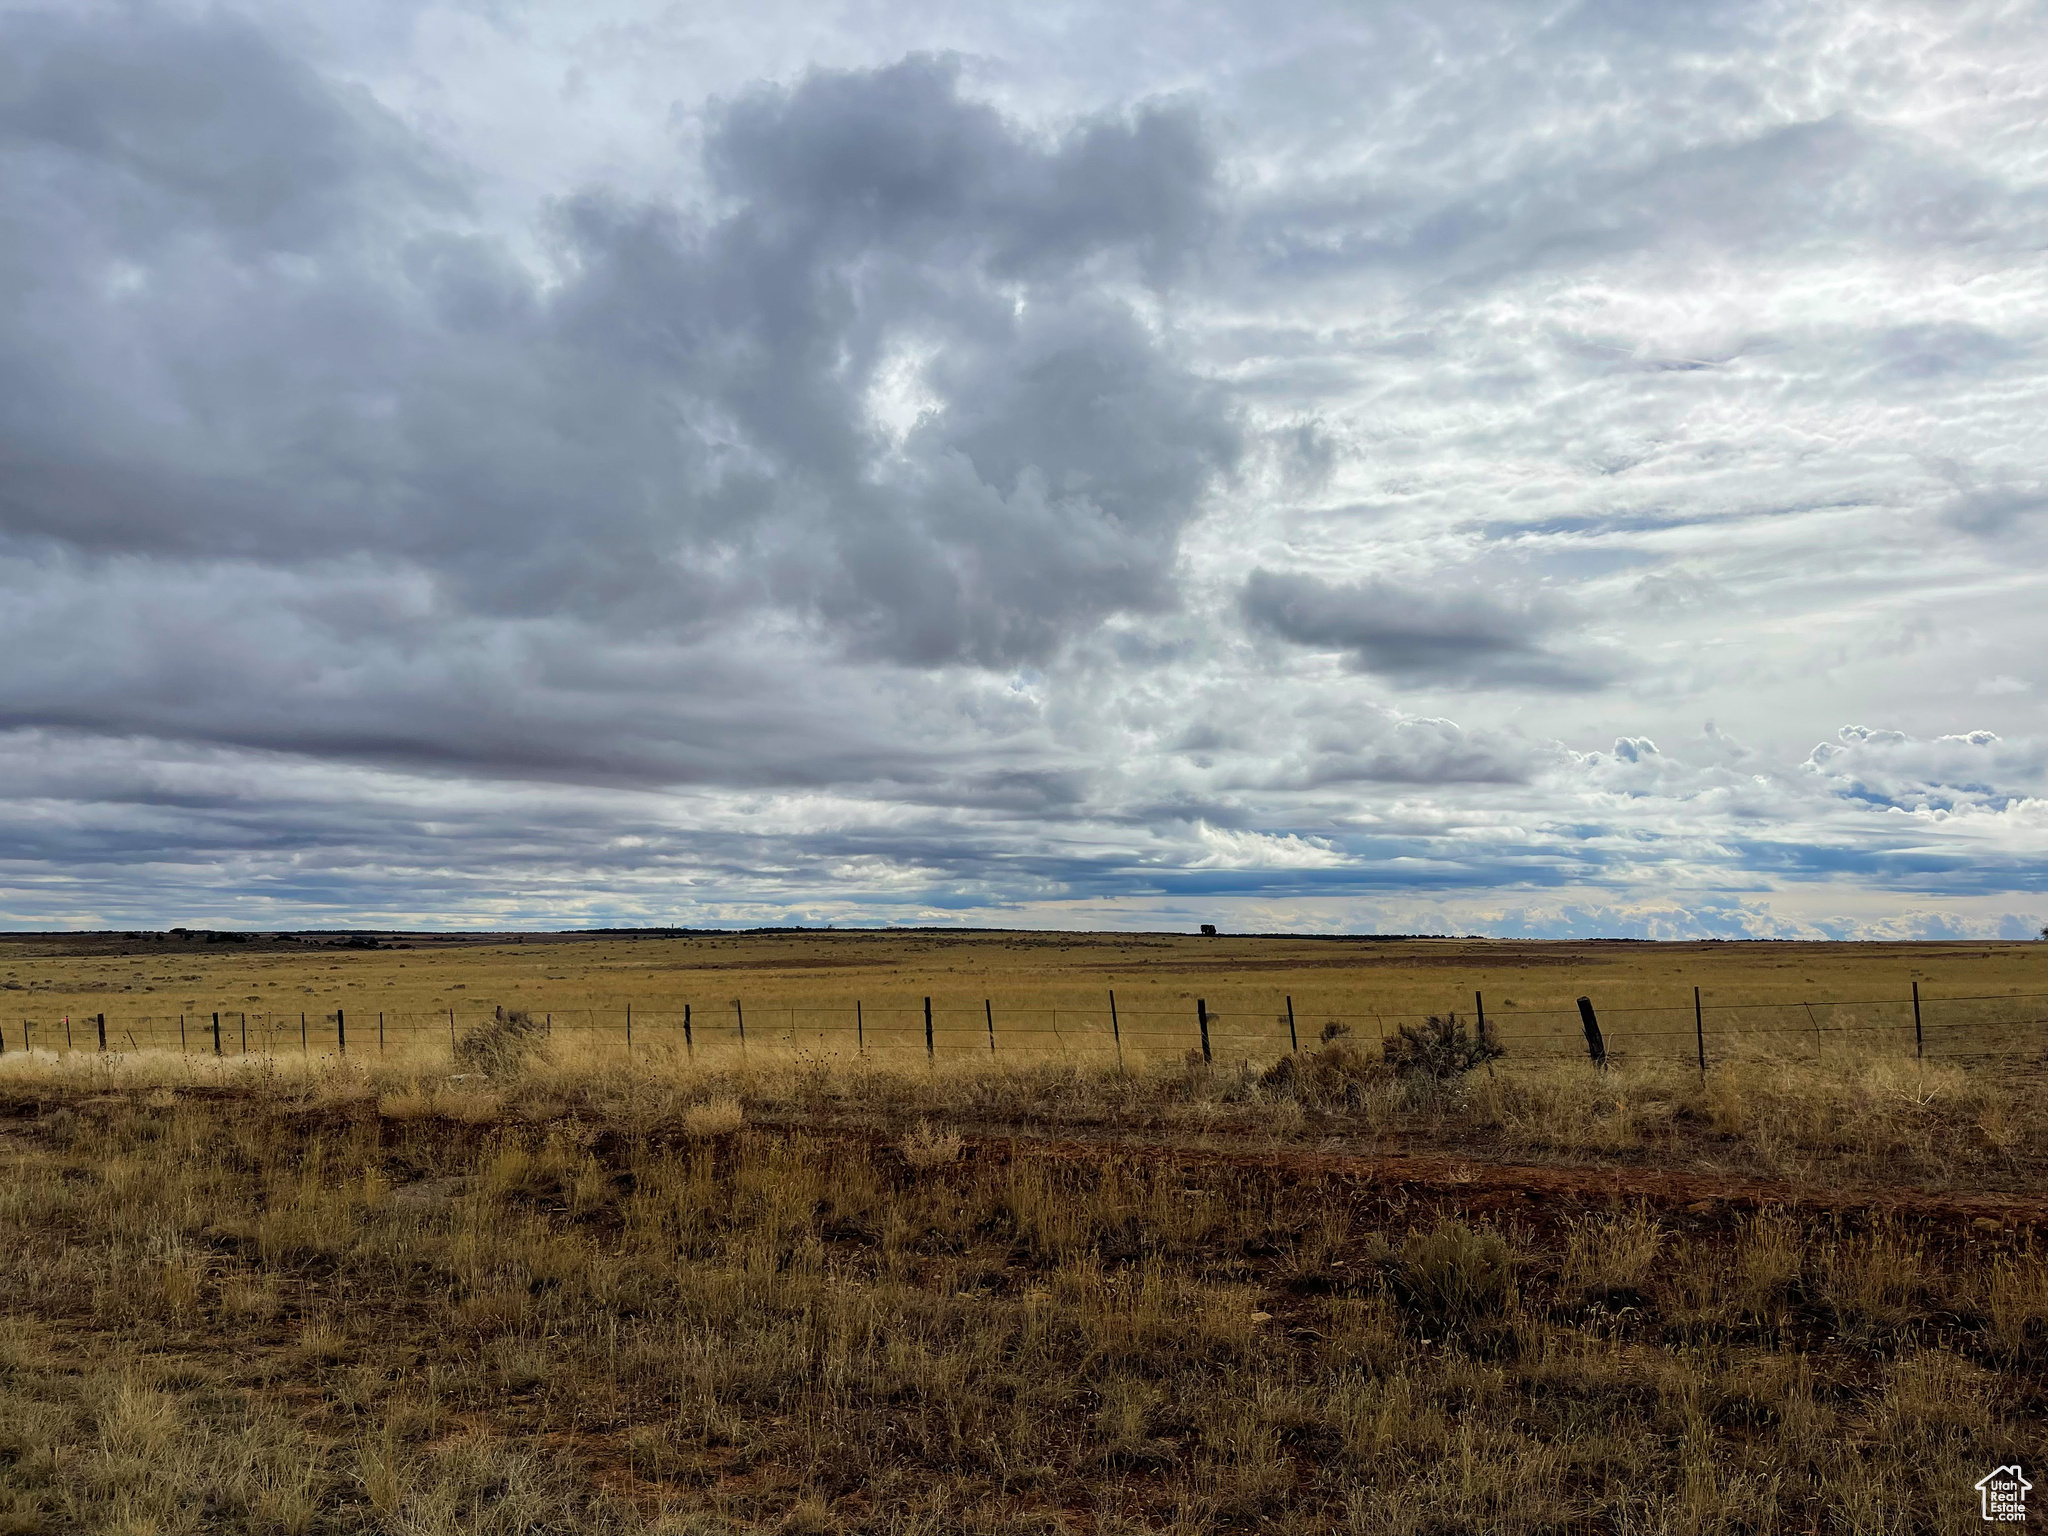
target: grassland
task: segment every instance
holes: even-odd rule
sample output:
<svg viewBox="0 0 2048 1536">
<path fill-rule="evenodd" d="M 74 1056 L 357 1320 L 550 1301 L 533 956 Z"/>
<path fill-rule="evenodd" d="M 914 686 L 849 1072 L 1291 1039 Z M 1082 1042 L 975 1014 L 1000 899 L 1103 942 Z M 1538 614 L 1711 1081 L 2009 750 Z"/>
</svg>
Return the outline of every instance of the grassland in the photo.
<svg viewBox="0 0 2048 1536">
<path fill-rule="evenodd" d="M 238 1046 L 240 1022 L 253 1019 L 256 1043 L 296 1048 L 303 1016 L 311 1045 L 332 1048 L 334 1012 L 353 1020 L 358 1050 L 368 1046 L 381 1015 L 394 1048 L 446 1047 L 450 1014 L 459 1027 L 502 1007 L 528 1010 L 624 1051 L 626 1011 L 636 1014 L 640 1041 L 680 1040 L 684 1004 L 706 1043 L 732 1045 L 739 1003 L 758 1043 L 852 1050 L 856 1000 L 871 1044 L 922 1050 L 922 998 L 932 997 L 941 1052 L 985 1050 L 988 1016 L 1008 1054 L 1111 1054 L 1110 993 L 1115 992 L 1122 1036 L 1137 1055 L 1178 1056 L 1195 1038 L 1197 1001 L 1207 1004 L 1217 1049 L 1242 1061 L 1287 1048 L 1287 998 L 1306 1038 L 1334 1018 L 1367 1035 L 1484 998 L 1492 1027 L 1522 1051 L 1578 1048 L 1577 996 L 1591 995 L 1620 1050 L 1690 1056 L 1697 987 L 1709 1035 L 1819 1039 L 1848 1032 L 1864 1055 L 1911 1052 L 1913 985 L 1920 985 L 1935 1053 L 1974 1050 L 2008 1017 L 2030 1021 L 1997 1045 L 2047 1043 L 2048 944 L 1676 944 L 1266 939 L 1167 936 L 814 933 L 651 938 L 402 939 L 409 947 L 354 950 L 317 942 L 235 944 L 83 937 L 0 937 L 0 1033 L 16 1048 L 30 1019 L 37 1046 L 58 1043 L 62 1021 L 108 1016 L 114 1045 L 174 1046 L 182 1015 L 189 1045 L 218 1010 Z M 2023 1009 L 1950 1000 L 2037 994 Z"/>
<path fill-rule="evenodd" d="M 0 1058 L 0 1532 L 1417 1532 L 1902 1532 L 1981 1530 L 1972 1484 L 1995 1464 L 2041 1465 L 2048 1446 L 2048 1081 L 2025 1060 L 1922 1062 L 1840 1035 L 1817 1044 L 1729 1038 L 1705 1079 L 1674 1052 L 1626 1051 L 1603 1073 L 1579 1056 L 1514 1055 L 1450 1079 L 1395 1071 L 1360 1031 L 1248 1062 L 1164 1049 L 1134 1062 L 878 1052 L 865 1059 L 781 1046 L 688 1055 L 657 1033 L 628 1059 L 601 1036 L 498 1038 L 474 1021 L 550 996 L 523 967 L 586 982 L 603 1005 L 703 986 L 711 996 L 1074 996 L 1113 977 L 1122 997 L 1200 995 L 1219 1011 L 1268 987 L 1419 1012 L 1475 987 L 1534 1004 L 1578 994 L 1656 1001 L 1677 987 L 1863 991 L 1919 969 L 1925 992 L 2028 990 L 2040 968 L 2031 950 L 1789 951 L 1795 972 L 1718 970 L 1727 948 L 1574 947 L 1568 967 L 1519 946 L 1385 947 L 1406 965 L 1318 967 L 1338 949 L 1034 940 L 922 945 L 900 975 L 865 941 L 803 938 L 181 956 L 176 971 L 263 993 L 293 979 L 348 1008 L 401 966 L 419 1001 L 474 994 L 466 1052 L 227 1057 L 115 1051 Z M 133 959 L 113 948 L 0 960 L 43 1009 L 138 994 L 64 992 Z M 1295 967 L 1236 976 L 1201 968 L 1233 953 Z"/>
</svg>

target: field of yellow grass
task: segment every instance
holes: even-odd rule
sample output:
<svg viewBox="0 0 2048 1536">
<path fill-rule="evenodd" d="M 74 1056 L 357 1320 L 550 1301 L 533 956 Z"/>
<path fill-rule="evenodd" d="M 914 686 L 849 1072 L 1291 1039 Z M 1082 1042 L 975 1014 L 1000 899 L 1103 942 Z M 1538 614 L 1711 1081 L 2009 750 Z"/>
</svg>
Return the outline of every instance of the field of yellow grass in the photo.
<svg viewBox="0 0 2048 1536">
<path fill-rule="evenodd" d="M 638 1045 L 680 1041 L 687 1004 L 693 1045 L 736 1047 L 742 1022 L 753 1045 L 848 1053 L 860 1038 L 874 1049 L 924 1049 L 923 999 L 930 997 L 939 1052 L 987 1051 L 992 1025 L 999 1054 L 1113 1054 L 1115 1034 L 1138 1056 L 1178 1054 L 1199 1040 L 1198 1003 L 1210 1014 L 1214 1049 L 1225 1058 L 1269 1060 L 1296 1039 L 1311 1042 L 1331 1020 L 1374 1037 L 1427 1014 L 1485 1008 L 1490 1028 L 1515 1051 L 1576 1050 L 1581 1033 L 1575 998 L 1590 996 L 1616 1049 L 1683 1059 L 1695 1051 L 1695 987 L 1708 1036 L 1852 1046 L 1858 1055 L 1914 1054 L 1913 988 L 1919 987 L 1929 1054 L 2020 1050 L 2048 1040 L 2048 944 L 1539 943 L 1473 940 L 1254 939 L 1220 936 L 825 932 L 671 937 L 408 938 L 369 951 L 327 942 L 225 944 L 189 939 L 25 936 L 0 939 L 0 1040 L 49 1048 L 96 1044 L 96 1018 L 106 1016 L 112 1047 L 176 1048 L 181 1024 L 186 1048 L 210 1049 L 211 1016 L 221 1014 L 231 1051 L 250 1030 L 253 1049 L 335 1049 L 337 1012 L 359 1052 L 372 1046 L 381 1020 L 387 1050 L 429 1050 L 497 1008 L 522 1009 L 623 1053 L 631 1010 Z"/>
<path fill-rule="evenodd" d="M 2039 1465 L 2048 1443 L 2047 1089 L 2004 1068 L 1739 1052 L 1707 1079 L 1665 1060 L 1505 1059 L 1444 1081 L 1404 1072 L 1345 1035 L 1262 1068 L 1165 1059 L 1145 1066 L 761 1053 L 693 1060 L 657 1044 L 633 1060 L 482 1022 L 466 1028 L 459 1062 L 84 1052 L 0 1061 L 0 1533 L 203 1533 L 794 1533 L 1483 1532 L 1906 1533 L 1981 1530 L 1973 1482 L 1997 1464 Z"/>
</svg>

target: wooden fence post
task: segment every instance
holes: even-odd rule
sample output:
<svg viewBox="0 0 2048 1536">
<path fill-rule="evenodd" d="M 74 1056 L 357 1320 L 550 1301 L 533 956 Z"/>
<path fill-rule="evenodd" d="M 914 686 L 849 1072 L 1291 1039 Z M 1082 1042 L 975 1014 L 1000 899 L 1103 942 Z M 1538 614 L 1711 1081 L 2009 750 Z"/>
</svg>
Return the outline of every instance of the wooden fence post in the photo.
<svg viewBox="0 0 2048 1536">
<path fill-rule="evenodd" d="M 1286 998 L 1287 1019 L 1290 1036 L 1290 1051 L 1298 1055 L 1299 1049 L 1298 1037 L 1295 1014 L 1290 994 Z"/>
<path fill-rule="evenodd" d="M 928 1062 L 935 1064 L 935 1045 L 930 996 L 923 998 L 925 1034 L 927 1044 Z"/>
<path fill-rule="evenodd" d="M 1124 1059 L 1121 1045 L 1120 1024 L 1113 988 L 1109 993 L 1109 998 L 1113 1037 L 1116 1053 L 1119 1076 L 1124 1074 Z"/>
<path fill-rule="evenodd" d="M 336 1017 L 338 1053 L 345 1058 L 346 1052 L 345 1012 L 338 1007 Z"/>
<path fill-rule="evenodd" d="M 216 1057 L 223 1056 L 220 1027 L 220 1017 L 218 1012 L 213 1012 L 212 1017 L 212 1029 L 213 1041 Z"/>
<path fill-rule="evenodd" d="M 106 1036 L 105 1017 L 103 1012 L 96 1015 L 98 1046 L 99 1052 L 104 1053 L 106 1049 Z"/>
<path fill-rule="evenodd" d="M 691 1004 L 685 1003 L 683 1024 L 686 1048 L 686 1056 L 693 1059 L 694 1053 Z"/>
<path fill-rule="evenodd" d="M 239 1022 L 242 1054 L 246 1055 L 248 1051 L 247 1040 L 247 1020 L 246 1011 L 240 1011 L 239 1016 Z"/>
<path fill-rule="evenodd" d="M 1580 996 L 1577 1001 L 1590 1059 L 1604 1069 L 1606 1064 L 1606 1049 L 1590 997 Z"/>
<path fill-rule="evenodd" d="M 302 1055 L 309 1055 L 309 1044 L 307 1018 L 306 1012 L 302 1011 L 301 1018 L 302 1050 Z"/>
<path fill-rule="evenodd" d="M 181 1013 L 179 1017 L 179 1022 L 181 1049 L 181 1055 L 189 1054 L 187 1043 L 185 1016 Z"/>
<path fill-rule="evenodd" d="M 1197 999 L 1202 1054 L 1205 1066 L 1212 1062 L 1209 1021 L 1205 1000 Z"/>
</svg>

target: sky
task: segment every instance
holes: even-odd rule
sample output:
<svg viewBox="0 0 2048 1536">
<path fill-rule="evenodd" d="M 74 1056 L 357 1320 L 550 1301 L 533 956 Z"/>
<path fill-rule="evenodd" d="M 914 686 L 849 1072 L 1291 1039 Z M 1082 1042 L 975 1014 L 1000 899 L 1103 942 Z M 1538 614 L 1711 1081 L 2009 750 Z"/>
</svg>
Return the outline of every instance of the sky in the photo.
<svg viewBox="0 0 2048 1536">
<path fill-rule="evenodd" d="M 1972 3 L 963 4 L 622 2 L 0 3 L 0 926 L 19 928 L 873 924 L 1634 937 L 2034 937 L 2048 915 L 2048 0 Z"/>
</svg>

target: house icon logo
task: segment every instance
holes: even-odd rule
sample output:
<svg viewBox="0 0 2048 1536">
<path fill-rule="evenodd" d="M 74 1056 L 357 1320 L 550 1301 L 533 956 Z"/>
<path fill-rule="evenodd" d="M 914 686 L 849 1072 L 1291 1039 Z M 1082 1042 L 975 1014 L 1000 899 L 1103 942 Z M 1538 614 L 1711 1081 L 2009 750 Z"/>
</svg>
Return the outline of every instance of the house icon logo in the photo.
<svg viewBox="0 0 2048 1536">
<path fill-rule="evenodd" d="M 1996 1468 L 1975 1484 L 1982 1497 L 1982 1517 L 1986 1522 L 2007 1523 L 2022 1523 L 2026 1521 L 2025 1496 L 2032 1486 L 2023 1476 L 2021 1466 L 2017 1463 Z"/>
</svg>

